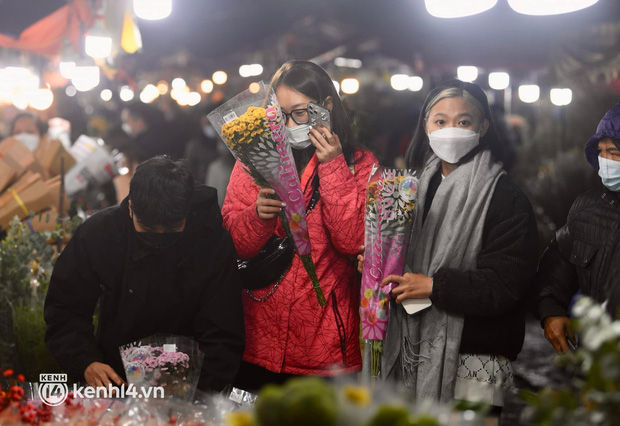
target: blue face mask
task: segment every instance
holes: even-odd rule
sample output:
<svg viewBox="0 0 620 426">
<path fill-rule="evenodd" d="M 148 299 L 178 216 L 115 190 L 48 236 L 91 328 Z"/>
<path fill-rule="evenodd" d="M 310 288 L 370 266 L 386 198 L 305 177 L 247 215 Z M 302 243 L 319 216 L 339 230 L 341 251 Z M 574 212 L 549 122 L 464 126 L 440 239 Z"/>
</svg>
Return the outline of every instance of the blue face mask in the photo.
<svg viewBox="0 0 620 426">
<path fill-rule="evenodd" d="M 610 190 L 616 192 L 620 192 L 620 161 L 616 161 L 604 158 L 600 156 L 598 157 L 599 165 L 599 169 L 598 173 L 602 180 L 603 185 L 607 187 Z"/>
</svg>

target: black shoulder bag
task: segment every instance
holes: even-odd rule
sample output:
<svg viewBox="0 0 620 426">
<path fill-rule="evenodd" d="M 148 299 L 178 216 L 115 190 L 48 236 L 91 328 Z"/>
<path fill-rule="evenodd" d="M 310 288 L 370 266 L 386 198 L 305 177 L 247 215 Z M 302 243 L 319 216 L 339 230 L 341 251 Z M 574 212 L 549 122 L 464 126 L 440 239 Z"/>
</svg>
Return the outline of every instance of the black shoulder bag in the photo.
<svg viewBox="0 0 620 426">
<path fill-rule="evenodd" d="M 270 293 L 263 298 L 257 299 L 248 291 L 249 296 L 258 302 L 264 300 L 272 294 L 281 280 L 290 268 L 295 251 L 293 244 L 289 237 L 280 237 L 274 234 L 269 239 L 257 255 L 250 259 L 237 259 L 237 265 L 243 284 L 243 288 L 250 290 L 257 290 L 266 287 L 275 282 L 276 284 Z M 306 209 L 307 215 L 312 210 L 320 198 L 320 194 L 318 190 L 318 172 L 314 178 L 312 184 L 314 191 Z"/>
</svg>

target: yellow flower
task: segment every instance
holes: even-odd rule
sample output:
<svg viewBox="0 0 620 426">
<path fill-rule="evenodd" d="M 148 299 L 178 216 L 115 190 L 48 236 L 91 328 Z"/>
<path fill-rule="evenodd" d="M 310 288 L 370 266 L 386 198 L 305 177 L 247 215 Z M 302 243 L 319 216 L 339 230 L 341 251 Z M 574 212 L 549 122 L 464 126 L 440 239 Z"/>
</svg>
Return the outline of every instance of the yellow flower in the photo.
<svg viewBox="0 0 620 426">
<path fill-rule="evenodd" d="M 342 388 L 346 400 L 356 405 L 361 406 L 368 406 L 370 402 L 371 398 L 370 392 L 368 388 L 360 386 L 346 385 Z"/>
<path fill-rule="evenodd" d="M 227 425 L 232 426 L 254 426 L 255 422 L 252 413 L 248 411 L 238 411 L 234 412 L 231 412 L 226 415 L 226 421 Z"/>
<path fill-rule="evenodd" d="M 236 119 L 223 125 L 221 130 L 222 136 L 231 150 L 242 150 L 242 144 L 250 144 L 260 137 L 267 135 L 269 131 L 269 124 L 266 119 L 266 112 L 264 108 L 256 107 L 249 107 L 246 112 Z"/>
</svg>

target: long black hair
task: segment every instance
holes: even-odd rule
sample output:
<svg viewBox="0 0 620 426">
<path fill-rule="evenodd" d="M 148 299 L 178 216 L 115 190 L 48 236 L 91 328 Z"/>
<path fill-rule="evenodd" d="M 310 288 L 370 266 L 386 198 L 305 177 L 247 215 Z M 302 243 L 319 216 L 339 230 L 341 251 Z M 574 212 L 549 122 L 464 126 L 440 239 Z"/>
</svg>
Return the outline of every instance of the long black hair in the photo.
<svg viewBox="0 0 620 426">
<path fill-rule="evenodd" d="M 330 96 L 332 104 L 331 116 L 332 132 L 337 134 L 340 140 L 344 156 L 349 165 L 353 164 L 355 152 L 358 146 L 355 140 L 349 119 L 331 78 L 323 68 L 313 62 L 297 60 L 293 60 L 285 63 L 277 70 L 272 78 L 270 87 L 275 90 L 283 84 L 303 94 L 314 101 L 322 104 Z M 314 152 L 314 147 L 312 146 L 307 149 L 311 157 Z M 310 159 L 306 158 L 305 163 Z"/>
<path fill-rule="evenodd" d="M 421 110 L 415 132 L 406 153 L 407 167 L 418 169 L 424 166 L 432 152 L 425 129 L 425 122 L 432 107 L 442 99 L 454 97 L 461 97 L 467 100 L 481 112 L 481 119 L 488 120 L 489 126 L 485 135 L 480 138 L 479 145 L 462 159 L 459 163 L 466 162 L 482 150 L 489 149 L 494 158 L 499 161 L 504 161 L 505 149 L 500 139 L 492 116 L 487 97 L 482 89 L 476 84 L 453 79 L 441 83 L 429 93 Z"/>
</svg>

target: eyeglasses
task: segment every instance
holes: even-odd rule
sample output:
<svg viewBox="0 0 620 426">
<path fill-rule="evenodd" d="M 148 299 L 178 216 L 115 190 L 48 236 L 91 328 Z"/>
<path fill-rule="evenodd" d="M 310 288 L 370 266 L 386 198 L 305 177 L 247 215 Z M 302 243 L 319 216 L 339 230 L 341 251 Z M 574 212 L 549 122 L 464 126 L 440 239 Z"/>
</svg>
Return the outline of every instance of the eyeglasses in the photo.
<svg viewBox="0 0 620 426">
<path fill-rule="evenodd" d="M 293 110 L 289 113 L 282 111 L 282 113 L 284 116 L 284 126 L 288 123 L 290 117 L 296 124 L 301 125 L 309 123 L 309 117 L 307 107 L 303 108 Z"/>
</svg>

